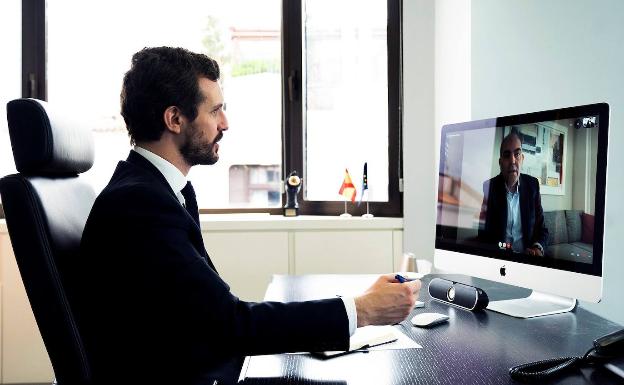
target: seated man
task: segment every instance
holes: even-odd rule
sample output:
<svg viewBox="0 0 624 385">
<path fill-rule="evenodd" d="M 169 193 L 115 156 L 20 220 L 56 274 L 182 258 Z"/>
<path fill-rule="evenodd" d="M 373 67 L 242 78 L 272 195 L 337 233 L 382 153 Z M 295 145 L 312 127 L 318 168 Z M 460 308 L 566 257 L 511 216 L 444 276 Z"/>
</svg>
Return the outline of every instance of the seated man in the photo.
<svg viewBox="0 0 624 385">
<path fill-rule="evenodd" d="M 544 219 L 538 180 L 530 175 L 521 173 L 523 158 L 521 137 L 513 130 L 501 143 L 499 160 L 500 174 L 483 183 L 484 198 L 481 211 L 481 218 L 485 220 L 484 226 L 479 229 L 479 240 L 490 243 L 503 243 L 514 252 L 537 256 L 543 256 L 548 235 L 548 231 L 544 224 Z"/>
<path fill-rule="evenodd" d="M 186 178 L 192 166 L 215 164 L 219 158 L 219 142 L 228 128 L 217 63 L 206 56 L 178 48 L 144 48 L 133 56 L 131 69 L 125 74 L 121 96 L 121 110 L 134 148 L 125 161 L 120 161 L 109 183 L 98 197 L 91 211 L 83 234 L 78 272 L 72 292 L 76 302 L 74 307 L 96 383 L 125 383 L 212 384 L 215 378 L 222 384 L 236 382 L 244 355 L 305 351 L 346 350 L 356 327 L 397 323 L 405 319 L 413 309 L 420 287 L 420 281 L 397 283 L 391 274 L 382 276 L 363 294 L 355 298 L 340 298 L 294 303 L 244 302 L 231 293 L 204 248 L 194 190 Z"/>
</svg>

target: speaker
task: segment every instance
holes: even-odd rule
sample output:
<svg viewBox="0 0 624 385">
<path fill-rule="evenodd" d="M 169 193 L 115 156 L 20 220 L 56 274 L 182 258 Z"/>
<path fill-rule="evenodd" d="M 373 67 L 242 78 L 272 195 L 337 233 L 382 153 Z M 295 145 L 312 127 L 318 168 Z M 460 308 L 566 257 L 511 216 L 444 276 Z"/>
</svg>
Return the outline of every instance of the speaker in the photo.
<svg viewBox="0 0 624 385">
<path fill-rule="evenodd" d="M 482 289 L 456 282 L 439 278 L 433 278 L 430 282 L 428 287 L 429 295 L 434 299 L 441 302 L 459 307 L 463 309 L 474 311 L 480 310 L 486 308 L 489 302 L 488 296 Z"/>
</svg>

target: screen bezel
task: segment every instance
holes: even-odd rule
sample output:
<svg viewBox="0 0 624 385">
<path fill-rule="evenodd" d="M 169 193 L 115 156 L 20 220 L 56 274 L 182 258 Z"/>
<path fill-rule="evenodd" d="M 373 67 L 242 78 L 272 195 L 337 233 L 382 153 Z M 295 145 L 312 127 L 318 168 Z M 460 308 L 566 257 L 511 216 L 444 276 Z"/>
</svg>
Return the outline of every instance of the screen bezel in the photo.
<svg viewBox="0 0 624 385">
<path fill-rule="evenodd" d="M 594 104 L 521 114 L 447 125 L 443 126 L 441 133 L 440 152 L 438 175 L 445 167 L 445 160 L 444 154 L 445 142 L 449 133 L 487 128 L 501 128 L 506 126 L 526 124 L 596 115 L 599 117 L 597 159 L 595 188 L 595 210 L 593 262 L 591 264 L 551 258 L 538 257 L 495 250 L 485 250 L 481 247 L 460 244 L 442 239 L 441 235 L 458 228 L 436 224 L 436 232 L 435 247 L 438 249 L 474 255 L 499 260 L 544 267 L 597 276 L 602 276 L 602 269 L 604 234 L 604 214 L 606 198 L 607 153 L 608 145 L 609 107 L 607 103 Z"/>
</svg>

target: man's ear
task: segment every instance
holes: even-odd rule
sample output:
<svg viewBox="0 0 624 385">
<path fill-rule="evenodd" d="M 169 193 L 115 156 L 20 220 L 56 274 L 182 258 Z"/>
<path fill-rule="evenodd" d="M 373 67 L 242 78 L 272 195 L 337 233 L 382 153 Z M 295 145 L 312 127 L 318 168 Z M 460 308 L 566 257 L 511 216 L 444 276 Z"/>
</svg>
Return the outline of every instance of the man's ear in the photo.
<svg viewBox="0 0 624 385">
<path fill-rule="evenodd" d="M 184 118 L 179 108 L 175 106 L 170 106 L 163 112 L 163 118 L 165 125 L 169 131 L 176 134 L 180 134 L 182 125 Z"/>
</svg>

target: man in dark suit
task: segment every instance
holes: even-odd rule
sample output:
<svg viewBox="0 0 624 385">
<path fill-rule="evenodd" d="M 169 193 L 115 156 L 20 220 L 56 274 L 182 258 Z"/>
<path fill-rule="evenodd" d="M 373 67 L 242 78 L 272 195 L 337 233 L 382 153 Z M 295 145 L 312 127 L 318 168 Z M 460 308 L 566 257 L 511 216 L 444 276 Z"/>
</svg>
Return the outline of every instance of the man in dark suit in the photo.
<svg viewBox="0 0 624 385">
<path fill-rule="evenodd" d="M 538 180 L 530 175 L 521 174 L 521 168 L 524 158 L 521 137 L 513 130 L 501 143 L 499 160 L 500 174 L 483 183 L 484 198 L 482 206 L 481 218 L 485 219 L 484 227 L 479 230 L 479 238 L 486 242 L 494 244 L 499 243 L 516 252 L 537 256 L 543 256 L 548 235 L 548 231 L 544 224 L 544 219 Z"/>
<path fill-rule="evenodd" d="M 397 283 L 392 275 L 383 275 L 362 296 L 293 303 L 252 303 L 239 300 L 219 275 L 204 247 L 194 190 L 186 178 L 191 166 L 215 164 L 219 157 L 219 141 L 228 127 L 223 98 L 219 84 L 219 68 L 216 62 L 206 56 L 178 48 L 145 48 L 133 56 L 131 69 L 125 74 L 121 96 L 122 113 L 134 148 L 126 160 L 119 163 L 109 183 L 98 197 L 89 216 L 82 238 L 80 269 L 72 291 L 77 319 L 97 383 L 146 383 L 193 384 L 232 383 L 237 379 L 243 356 L 248 355 L 303 351 L 345 350 L 356 327 L 372 324 L 392 324 L 404 320 L 412 310 L 420 288 L 420 281 Z"/>
</svg>

